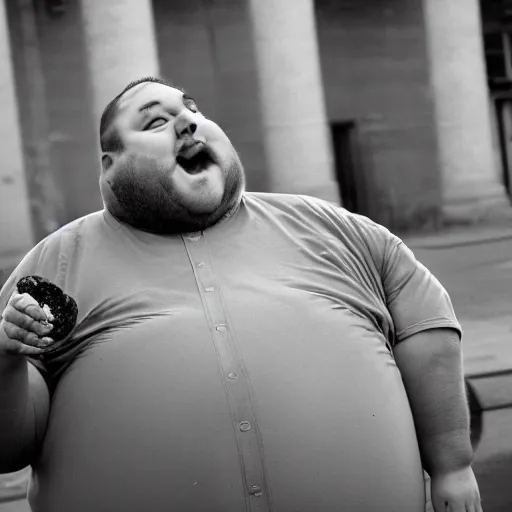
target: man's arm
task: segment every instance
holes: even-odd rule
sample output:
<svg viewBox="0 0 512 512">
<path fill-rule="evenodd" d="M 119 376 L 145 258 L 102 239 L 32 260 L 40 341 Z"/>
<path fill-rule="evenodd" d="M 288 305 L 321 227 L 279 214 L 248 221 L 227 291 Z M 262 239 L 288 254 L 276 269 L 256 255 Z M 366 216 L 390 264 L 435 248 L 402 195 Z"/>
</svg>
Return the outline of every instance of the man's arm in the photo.
<svg viewBox="0 0 512 512">
<path fill-rule="evenodd" d="M 48 419 L 50 406 L 49 393 L 47 386 L 39 371 L 22 356 L 14 355 L 0 357 L 0 473 L 14 472 L 31 464 L 44 434 Z"/>
<path fill-rule="evenodd" d="M 22 276 L 39 275 L 55 280 L 59 272 L 59 261 L 69 259 L 71 251 L 77 246 L 73 243 L 65 242 L 63 236 L 73 235 L 74 231 L 66 232 L 59 230 L 40 242 L 28 252 L 0 289 L 0 473 L 12 472 L 23 468 L 32 463 L 36 457 L 45 433 L 50 411 L 50 395 L 48 387 L 40 371 L 29 359 L 41 353 L 44 341 L 48 342 L 48 328 L 40 322 L 47 320 L 47 316 L 35 300 L 25 294 L 21 296 L 17 293 L 16 284 Z"/>
<path fill-rule="evenodd" d="M 438 328 L 417 333 L 403 340 L 394 347 L 394 357 L 401 373 L 413 415 L 424 468 L 431 476 L 461 469 L 469 466 L 472 462 L 473 454 L 470 438 L 470 420 L 463 373 L 461 343 L 458 334 L 455 330 Z"/>
<path fill-rule="evenodd" d="M 41 322 L 46 319 L 46 315 L 35 299 L 26 294 L 21 295 L 15 290 L 10 297 L 0 319 L 0 473 L 12 472 L 23 468 L 32 463 L 45 431 L 49 413 L 49 391 L 43 378 L 35 366 L 28 362 L 27 356 L 34 356 L 41 353 L 43 344 L 51 340 L 46 336 L 52 328 Z M 0 294 L 6 296 L 5 287 Z"/>
<path fill-rule="evenodd" d="M 456 318 L 449 295 L 442 285 L 400 240 L 383 227 L 367 222 L 365 239 L 380 275 L 387 307 L 394 323 L 393 352 L 405 386 L 414 420 L 423 466 L 431 478 L 431 496 L 435 512 L 456 511 L 481 511 L 479 490 L 471 465 L 473 456 L 470 438 L 470 422 L 462 368 L 461 343 L 462 330 Z"/>
</svg>

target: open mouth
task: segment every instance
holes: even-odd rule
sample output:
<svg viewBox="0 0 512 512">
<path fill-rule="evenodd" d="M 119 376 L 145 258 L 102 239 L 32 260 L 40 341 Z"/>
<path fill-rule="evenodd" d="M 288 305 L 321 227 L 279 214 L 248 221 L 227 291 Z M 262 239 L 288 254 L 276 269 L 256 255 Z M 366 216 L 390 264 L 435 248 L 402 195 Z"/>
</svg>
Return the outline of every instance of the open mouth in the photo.
<svg viewBox="0 0 512 512">
<path fill-rule="evenodd" d="M 211 165 L 213 161 L 205 148 L 200 150 L 189 155 L 185 154 L 176 156 L 176 161 L 187 173 L 193 175 L 198 174 L 204 170 Z"/>
</svg>

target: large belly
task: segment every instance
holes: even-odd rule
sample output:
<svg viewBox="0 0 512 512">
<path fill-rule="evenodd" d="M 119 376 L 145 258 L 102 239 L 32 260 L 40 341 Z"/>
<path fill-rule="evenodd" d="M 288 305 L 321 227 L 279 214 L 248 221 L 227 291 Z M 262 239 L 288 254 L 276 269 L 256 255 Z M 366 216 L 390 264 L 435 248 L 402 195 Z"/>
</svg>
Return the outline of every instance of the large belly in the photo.
<svg viewBox="0 0 512 512">
<path fill-rule="evenodd" d="M 243 478 L 233 425 L 216 352 L 207 324 L 198 316 L 194 319 L 157 319 L 114 334 L 109 340 L 95 344 L 76 361 L 62 379 L 55 394 L 48 431 L 30 495 L 34 512 L 139 511 L 239 512 L 246 509 Z M 248 375 L 261 439 L 269 488 L 276 511 L 421 512 L 424 506 L 423 478 L 412 418 L 399 372 L 381 339 L 359 323 L 353 315 L 337 312 L 337 317 L 281 309 L 276 320 L 275 306 L 261 305 L 257 314 L 234 320 L 233 333 Z"/>
<path fill-rule="evenodd" d="M 349 512 L 391 511 L 396 512 L 423 512 L 425 504 L 423 473 L 412 415 L 400 373 L 382 335 L 374 331 L 366 320 L 340 309 L 303 307 L 298 304 L 288 308 L 270 300 L 258 312 L 266 311 L 266 317 L 249 315 L 244 323 L 236 326 L 252 343 L 242 343 L 241 354 L 247 366 L 258 409 L 258 421 L 262 433 L 266 459 L 266 465 L 276 509 L 301 512 L 307 510 L 323 511 L 342 510 Z"/>
</svg>

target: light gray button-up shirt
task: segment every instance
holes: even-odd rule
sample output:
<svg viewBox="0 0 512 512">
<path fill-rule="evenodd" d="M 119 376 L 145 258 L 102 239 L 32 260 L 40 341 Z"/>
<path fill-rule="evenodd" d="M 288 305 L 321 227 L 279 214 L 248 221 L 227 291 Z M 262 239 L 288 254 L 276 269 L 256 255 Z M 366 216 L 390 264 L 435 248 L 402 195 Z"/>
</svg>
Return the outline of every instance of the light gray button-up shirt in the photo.
<svg viewBox="0 0 512 512">
<path fill-rule="evenodd" d="M 294 195 L 246 193 L 236 214 L 203 232 L 165 237 L 142 232 L 116 221 L 107 211 L 93 213 L 62 228 L 33 249 L 10 278 L 0 296 L 0 307 L 5 304 L 17 279 L 35 273 L 54 281 L 78 302 L 78 323 L 70 338 L 42 361 L 35 361 L 52 389 L 52 403 L 47 433 L 34 469 L 29 498 L 35 512 L 147 511 L 156 512 L 307 512 L 423 512 L 425 502 L 423 476 L 414 426 L 402 380 L 390 348 L 418 331 L 439 327 L 460 329 L 446 291 L 400 240 L 379 224 L 318 199 Z"/>
</svg>

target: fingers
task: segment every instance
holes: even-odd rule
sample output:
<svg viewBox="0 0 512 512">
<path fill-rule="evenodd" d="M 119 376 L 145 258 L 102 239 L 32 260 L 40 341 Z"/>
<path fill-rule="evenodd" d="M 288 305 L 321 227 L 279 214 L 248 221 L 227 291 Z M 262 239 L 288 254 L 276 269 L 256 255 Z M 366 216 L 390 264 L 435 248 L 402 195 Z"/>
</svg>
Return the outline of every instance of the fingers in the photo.
<svg viewBox="0 0 512 512">
<path fill-rule="evenodd" d="M 468 504 L 467 509 L 468 512 L 483 512 L 483 511 L 480 499 L 479 499 L 474 502 L 475 503 Z"/>
<path fill-rule="evenodd" d="M 43 348 L 51 344 L 53 340 L 47 336 L 54 327 L 47 322 L 46 315 L 35 299 L 28 294 L 21 294 L 15 290 L 2 314 L 0 325 L 7 336 L 7 344 L 2 347 L 8 350 L 8 352 L 27 355 L 36 355 L 41 353 Z"/>
<path fill-rule="evenodd" d="M 46 337 L 39 338 L 35 333 L 26 331 L 18 326 L 6 321 L 2 321 L 1 325 L 7 336 L 7 340 L 3 341 L 0 348 L 12 354 L 17 354 L 31 356 L 41 354 L 45 348 L 52 344 L 54 341 L 52 338 Z"/>
<path fill-rule="evenodd" d="M 483 512 L 481 504 L 479 499 L 474 501 L 468 502 L 464 504 L 455 503 L 451 503 L 446 507 L 447 512 Z M 437 512 L 437 508 L 436 511 Z"/>
<path fill-rule="evenodd" d="M 11 305 L 8 305 L 5 310 L 3 316 L 5 322 L 10 324 L 20 329 L 16 329 L 17 335 L 12 339 L 24 340 L 19 337 L 19 332 L 24 331 L 35 334 L 36 336 L 43 336 L 48 334 L 52 328 L 51 324 L 45 325 L 27 314 L 15 308 Z M 35 313 L 36 311 L 32 306 L 31 310 Z M 7 334 L 11 337 L 9 333 Z"/>
<path fill-rule="evenodd" d="M 433 496 L 432 502 L 433 508 L 435 512 L 447 512 L 449 511 L 448 504 L 447 502 L 441 499 L 437 499 Z"/>
<path fill-rule="evenodd" d="M 16 289 L 11 296 L 8 303 L 7 307 L 11 306 L 16 310 L 27 315 L 33 319 L 37 321 L 47 321 L 46 315 L 38 303 L 33 297 L 28 294 L 19 294 L 18 290 Z"/>
<path fill-rule="evenodd" d="M 10 350 L 11 353 L 15 353 L 20 355 L 29 356 L 38 356 L 44 352 L 44 348 L 41 348 L 21 343 L 22 342 L 12 341 L 17 345 Z"/>
<path fill-rule="evenodd" d="M 464 502 L 460 503 L 451 504 L 447 507 L 447 511 L 450 512 L 467 512 L 467 510 L 466 506 Z"/>
<path fill-rule="evenodd" d="M 43 336 L 48 334 L 52 328 L 51 324 L 47 323 L 46 314 L 35 299 L 28 294 L 19 294 L 16 289 L 11 296 L 5 309 L 2 316 L 4 321 L 22 329 L 16 329 L 10 328 L 11 333 L 16 337 L 12 338 L 23 342 L 27 335 L 21 331 L 33 332 L 38 336 Z M 45 324 L 40 323 L 45 321 Z"/>
<path fill-rule="evenodd" d="M 17 327 L 3 321 L 1 325 L 7 336 L 7 339 L 2 336 L 2 340 L 0 344 L 0 354 L 5 353 L 32 356 L 41 354 L 44 350 L 43 346 L 41 345 L 41 341 L 37 336 L 32 333 L 32 336 L 35 336 L 35 340 L 29 336 L 24 336 L 28 340 L 25 342 L 19 341 L 11 336 L 18 336 L 23 339 L 23 334 L 13 332 Z"/>
<path fill-rule="evenodd" d="M 30 331 L 27 330 L 17 324 L 10 322 L 4 320 L 3 325 L 4 330 L 7 335 L 9 339 L 19 341 L 26 344 L 34 346 L 40 345 L 44 346 L 48 344 L 48 339 L 40 338 L 36 332 Z M 40 335 L 49 333 L 49 331 L 48 329 Z"/>
<path fill-rule="evenodd" d="M 15 324 L 4 320 L 3 327 L 5 332 L 10 340 L 14 340 L 22 342 L 31 345 L 36 346 L 39 342 L 39 337 L 34 332 L 29 332 Z"/>
</svg>

